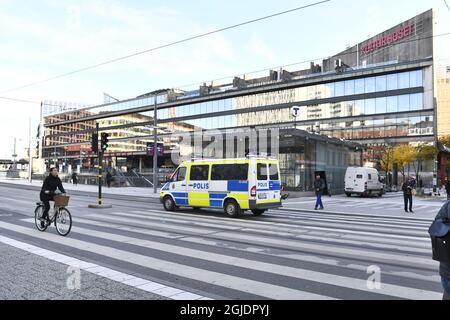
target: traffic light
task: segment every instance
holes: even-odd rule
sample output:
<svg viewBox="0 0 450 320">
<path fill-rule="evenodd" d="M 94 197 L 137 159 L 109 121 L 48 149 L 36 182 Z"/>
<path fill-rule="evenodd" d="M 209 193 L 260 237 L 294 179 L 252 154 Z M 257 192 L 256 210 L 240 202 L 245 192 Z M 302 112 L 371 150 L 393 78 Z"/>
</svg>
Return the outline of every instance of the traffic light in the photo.
<svg viewBox="0 0 450 320">
<path fill-rule="evenodd" d="M 91 149 L 93 153 L 98 153 L 98 135 L 97 133 L 93 133 L 92 136 Z"/>
<path fill-rule="evenodd" d="M 104 132 L 102 133 L 101 134 L 101 148 L 103 152 L 107 150 L 108 146 L 108 140 L 109 134 Z"/>
</svg>

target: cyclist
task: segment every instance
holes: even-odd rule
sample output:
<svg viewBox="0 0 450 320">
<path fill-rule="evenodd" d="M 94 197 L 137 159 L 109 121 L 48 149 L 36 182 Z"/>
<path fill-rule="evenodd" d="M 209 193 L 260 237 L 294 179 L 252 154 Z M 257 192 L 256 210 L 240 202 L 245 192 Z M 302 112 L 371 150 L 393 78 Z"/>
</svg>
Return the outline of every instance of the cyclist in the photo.
<svg viewBox="0 0 450 320">
<path fill-rule="evenodd" d="M 41 223 L 41 227 L 45 227 L 45 220 L 48 220 L 48 215 L 50 208 L 50 201 L 52 201 L 55 194 L 56 189 L 60 190 L 62 194 L 66 193 L 61 181 L 58 175 L 58 171 L 56 167 L 52 167 L 50 170 L 50 174 L 44 181 L 40 194 L 40 199 L 44 204 L 44 210 Z"/>
</svg>

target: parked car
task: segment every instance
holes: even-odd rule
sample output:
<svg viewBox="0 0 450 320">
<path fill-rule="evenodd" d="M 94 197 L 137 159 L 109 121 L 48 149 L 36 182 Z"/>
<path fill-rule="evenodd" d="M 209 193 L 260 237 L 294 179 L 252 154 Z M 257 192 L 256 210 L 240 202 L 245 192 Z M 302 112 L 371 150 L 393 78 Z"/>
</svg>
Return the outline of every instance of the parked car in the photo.
<svg viewBox="0 0 450 320">
<path fill-rule="evenodd" d="M 363 167 L 349 167 L 346 172 L 345 179 L 345 194 L 349 197 L 354 194 L 362 196 L 367 196 L 376 195 L 380 197 L 385 193 L 384 188 L 384 184 L 380 180 L 380 176 L 378 170 L 373 168 Z"/>
</svg>

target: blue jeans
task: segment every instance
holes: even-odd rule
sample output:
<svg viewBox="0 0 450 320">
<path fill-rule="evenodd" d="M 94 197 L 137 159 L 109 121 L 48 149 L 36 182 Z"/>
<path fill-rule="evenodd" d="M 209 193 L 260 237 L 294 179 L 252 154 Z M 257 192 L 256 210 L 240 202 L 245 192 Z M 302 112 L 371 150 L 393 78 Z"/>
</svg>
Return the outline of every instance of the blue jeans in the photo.
<svg viewBox="0 0 450 320">
<path fill-rule="evenodd" d="M 316 198 L 317 196 L 315 208 L 318 208 L 319 207 L 323 209 L 324 207 L 322 201 L 322 192 L 318 193 L 317 192 Z"/>
<path fill-rule="evenodd" d="M 443 300 L 450 300 L 450 279 L 442 277 L 441 278 L 442 285 L 444 289 L 444 295 Z"/>
</svg>

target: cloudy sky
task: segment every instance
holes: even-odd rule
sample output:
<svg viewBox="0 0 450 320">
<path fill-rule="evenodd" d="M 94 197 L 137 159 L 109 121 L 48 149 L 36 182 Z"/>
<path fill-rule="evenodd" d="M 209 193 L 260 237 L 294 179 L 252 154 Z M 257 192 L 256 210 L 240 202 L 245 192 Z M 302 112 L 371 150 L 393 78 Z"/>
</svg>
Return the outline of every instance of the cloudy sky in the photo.
<svg viewBox="0 0 450 320">
<path fill-rule="evenodd" d="M 39 119 L 40 100 L 54 100 L 93 104 L 102 103 L 104 91 L 119 99 L 134 97 L 143 93 L 163 88 L 172 88 L 289 64 L 329 56 L 361 41 L 431 8 L 435 8 L 437 16 L 436 34 L 450 32 L 450 10 L 443 0 L 361 0 L 335 0 L 321 5 L 199 39 L 63 78 L 18 90 L 12 89 L 98 63 L 241 22 L 308 4 L 318 0 L 247 0 L 243 1 L 189 0 L 114 1 L 100 0 L 79 1 L 43 0 L 0 0 L 0 96 L 31 101 L 36 103 L 15 102 L 0 98 L 0 158 L 11 158 L 14 138 L 17 138 L 17 149 L 20 155 L 28 144 L 28 124 L 31 117 L 34 136 Z M 438 38 L 437 58 L 450 65 L 450 36 Z M 305 65 L 290 67 L 296 71 Z"/>
</svg>

